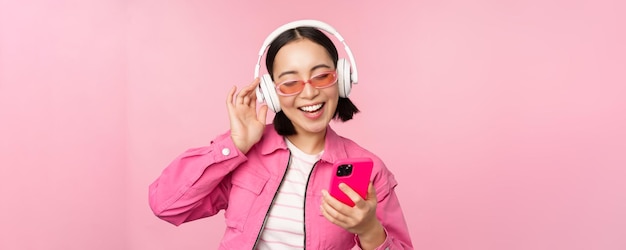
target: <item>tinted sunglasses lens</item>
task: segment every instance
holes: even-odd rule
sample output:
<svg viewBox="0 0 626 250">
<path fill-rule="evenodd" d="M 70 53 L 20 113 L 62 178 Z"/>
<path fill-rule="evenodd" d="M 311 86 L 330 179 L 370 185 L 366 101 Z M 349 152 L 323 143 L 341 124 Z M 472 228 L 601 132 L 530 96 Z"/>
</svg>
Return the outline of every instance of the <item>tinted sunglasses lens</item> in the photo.
<svg viewBox="0 0 626 250">
<path fill-rule="evenodd" d="M 300 92 L 303 88 L 304 84 L 302 81 L 291 81 L 287 82 L 280 84 L 278 89 L 282 94 L 286 94 L 287 95 L 296 93 Z"/>
<path fill-rule="evenodd" d="M 327 72 L 329 73 L 324 73 L 316 76 L 311 79 L 311 84 L 317 87 L 325 87 L 333 84 L 336 80 L 336 74 L 333 72 Z"/>
</svg>

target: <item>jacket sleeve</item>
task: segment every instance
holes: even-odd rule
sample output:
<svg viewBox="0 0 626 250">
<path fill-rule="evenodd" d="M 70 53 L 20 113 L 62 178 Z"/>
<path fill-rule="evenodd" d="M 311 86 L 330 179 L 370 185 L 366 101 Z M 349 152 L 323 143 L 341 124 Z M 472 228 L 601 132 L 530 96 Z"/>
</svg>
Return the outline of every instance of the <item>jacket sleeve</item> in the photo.
<svg viewBox="0 0 626 250">
<path fill-rule="evenodd" d="M 377 216 L 384 228 L 386 235 L 386 240 L 376 249 L 387 250 L 414 249 L 410 237 L 408 229 L 399 200 L 394 190 L 397 185 L 397 183 L 392 173 L 387 171 L 374 179 L 374 185 L 376 190 L 378 202 L 376 210 Z M 358 236 L 354 236 L 357 243 L 354 249 L 359 249 L 360 244 L 359 243 Z"/>
<path fill-rule="evenodd" d="M 156 216 L 177 226 L 185 222 L 214 215 L 228 206 L 228 196 L 230 189 L 230 173 L 238 166 L 247 160 L 246 156 L 238 150 L 228 132 L 216 138 L 209 146 L 188 150 L 176 158 L 163 170 L 161 174 L 149 187 L 149 205 Z"/>
</svg>

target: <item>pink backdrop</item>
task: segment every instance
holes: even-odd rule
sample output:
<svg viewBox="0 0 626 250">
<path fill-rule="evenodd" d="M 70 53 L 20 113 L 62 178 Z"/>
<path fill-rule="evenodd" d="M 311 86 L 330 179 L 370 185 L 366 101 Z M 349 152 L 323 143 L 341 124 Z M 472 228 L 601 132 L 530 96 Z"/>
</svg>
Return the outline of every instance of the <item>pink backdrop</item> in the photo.
<svg viewBox="0 0 626 250">
<path fill-rule="evenodd" d="M 345 38 L 355 54 L 359 66 L 360 84 L 354 88 L 352 98 L 363 111 L 347 124 L 334 124 L 335 129 L 380 155 L 401 182 L 397 189 L 417 249 L 626 249 L 626 63 L 626 6 L 623 1 L 468 1 L 407 1 L 402 3 L 319 1 L 251 1 L 245 5 L 236 1 L 112 1 L 26 0 L 0 2 L 0 230 L 0 250 L 35 249 L 81 250 L 86 249 L 216 249 L 224 227 L 222 215 L 176 227 L 154 218 L 147 204 L 147 186 L 173 158 L 187 148 L 208 144 L 211 138 L 228 128 L 224 98 L 230 86 L 250 83 L 259 46 L 270 31 L 288 21 L 305 18 L 321 19 L 333 25 Z"/>
</svg>

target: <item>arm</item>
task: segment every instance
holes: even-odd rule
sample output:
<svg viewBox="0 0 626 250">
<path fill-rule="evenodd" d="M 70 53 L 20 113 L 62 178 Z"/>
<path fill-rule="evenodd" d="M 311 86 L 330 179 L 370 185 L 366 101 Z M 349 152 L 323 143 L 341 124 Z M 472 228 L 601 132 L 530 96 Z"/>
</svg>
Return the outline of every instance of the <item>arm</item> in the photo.
<svg viewBox="0 0 626 250">
<path fill-rule="evenodd" d="M 256 105 L 256 96 L 254 90 L 260 82 L 257 77 L 252 83 L 245 87 L 235 95 L 236 87 L 232 88 L 226 99 L 226 104 L 229 116 L 231 131 L 216 138 L 210 146 L 189 150 L 178 157 L 166 168 L 158 179 L 149 186 L 149 197 L 150 207 L 157 216 L 175 225 L 179 225 L 185 222 L 213 215 L 228 206 L 228 197 L 231 185 L 229 173 L 248 159 L 245 155 L 251 147 L 261 139 L 265 125 L 267 106 L 261 106 L 257 114 Z"/>
<path fill-rule="evenodd" d="M 185 222 L 213 215 L 228 206 L 228 194 L 231 186 L 229 173 L 248 159 L 234 145 L 228 133 L 216 138 L 210 146 L 192 149 L 185 152 L 175 159 L 149 187 L 149 201 L 151 209 L 158 217 L 175 225 L 179 225 Z"/>
<path fill-rule="evenodd" d="M 377 182 L 376 191 L 378 201 L 376 211 L 376 216 L 380 222 L 386 234 L 386 238 L 384 242 L 375 249 L 413 249 L 408 229 L 399 200 L 394 190 L 397 185 L 396 181 L 392 174 L 388 173 L 386 180 L 381 180 Z M 354 239 L 359 242 L 359 237 L 358 236 Z"/>
</svg>

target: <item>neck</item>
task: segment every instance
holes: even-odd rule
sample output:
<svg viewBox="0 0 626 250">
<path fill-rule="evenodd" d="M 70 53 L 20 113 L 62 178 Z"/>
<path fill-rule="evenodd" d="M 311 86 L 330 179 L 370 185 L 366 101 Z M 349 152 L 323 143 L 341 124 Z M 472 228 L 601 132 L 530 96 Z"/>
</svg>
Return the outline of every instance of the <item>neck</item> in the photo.
<svg viewBox="0 0 626 250">
<path fill-rule="evenodd" d="M 304 152 L 308 154 L 316 154 L 324 150 L 325 142 L 326 128 L 324 131 L 317 133 L 309 133 L 298 131 L 297 134 L 288 136 L 287 137 L 294 145 Z"/>
</svg>

